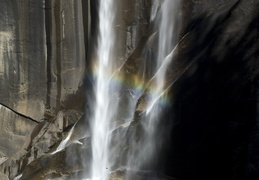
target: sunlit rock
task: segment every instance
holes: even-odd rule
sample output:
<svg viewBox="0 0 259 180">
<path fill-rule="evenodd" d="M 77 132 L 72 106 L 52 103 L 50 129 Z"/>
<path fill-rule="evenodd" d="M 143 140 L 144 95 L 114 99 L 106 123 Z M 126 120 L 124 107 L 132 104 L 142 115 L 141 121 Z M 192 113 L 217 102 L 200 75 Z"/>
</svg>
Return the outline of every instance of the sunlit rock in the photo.
<svg viewBox="0 0 259 180">
<path fill-rule="evenodd" d="M 0 104 L 0 135 L 1 133 L 0 140 L 0 169 L 1 173 L 9 177 L 14 177 L 18 173 L 20 166 L 22 166 L 21 158 L 26 155 L 28 149 L 31 142 L 31 138 L 30 136 L 34 128 L 37 124 L 37 122 L 29 118 L 27 118 L 16 112 Z M 11 169 L 8 167 L 12 167 Z"/>
<path fill-rule="evenodd" d="M 97 150 L 107 153 L 108 157 L 100 156 L 97 162 L 110 180 L 186 180 L 248 180 L 258 179 L 259 164 L 258 155 L 259 146 L 258 142 L 258 80 L 259 4 L 257 0 L 181 0 L 179 6 L 169 13 L 178 12 L 175 20 L 172 14 L 162 16 L 174 1 L 138 0 L 114 0 L 107 12 L 112 9 L 114 14 L 113 24 L 106 22 L 111 31 L 104 31 L 104 39 L 113 39 L 113 46 L 108 52 L 114 54 L 107 65 L 113 65 L 114 71 L 110 71 L 107 67 L 102 69 L 102 83 L 110 82 L 110 86 L 102 89 L 108 93 L 103 93 L 100 99 L 101 105 L 108 105 L 105 113 L 102 108 L 97 114 L 104 121 L 111 118 L 105 131 L 93 127 L 92 115 L 96 109 L 95 100 L 100 91 L 96 91 L 95 85 L 98 74 L 98 63 L 100 56 L 107 48 L 97 51 L 100 44 L 100 29 L 104 23 L 100 16 L 101 1 L 93 0 L 74 0 L 70 1 L 56 0 L 11 0 L 0 2 L 1 9 L 0 16 L 0 155 L 0 180 L 76 179 L 100 180 L 99 171 L 91 178 L 93 157 Z M 95 137 L 100 134 L 109 141 L 107 146 L 99 140 L 97 147 L 93 148 Z M 157 69 L 157 56 L 167 62 Z M 174 21 L 176 30 L 173 35 L 168 33 Z M 106 13 L 103 17 L 108 22 L 111 18 Z M 151 115 L 158 117 L 157 121 L 152 121 Z M 162 57 L 160 52 L 169 49 Z M 160 6 L 164 2 L 168 2 L 167 6 Z M 167 45 L 159 46 L 168 41 Z M 165 31 L 159 31 L 163 26 Z M 165 111 L 159 113 L 160 108 Z"/>
</svg>

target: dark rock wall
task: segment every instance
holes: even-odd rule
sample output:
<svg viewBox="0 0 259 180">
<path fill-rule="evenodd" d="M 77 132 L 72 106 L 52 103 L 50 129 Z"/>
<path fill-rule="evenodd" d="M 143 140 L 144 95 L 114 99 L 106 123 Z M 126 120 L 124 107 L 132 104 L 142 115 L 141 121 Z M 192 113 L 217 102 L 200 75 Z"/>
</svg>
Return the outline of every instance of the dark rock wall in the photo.
<svg viewBox="0 0 259 180">
<path fill-rule="evenodd" d="M 23 172 L 22 179 L 39 179 L 61 177 L 75 177 L 89 167 L 83 161 L 88 162 L 91 152 L 90 141 L 83 132 L 87 129 L 87 115 L 84 116 L 85 97 L 92 96 L 86 90 L 91 88 L 91 62 L 95 57 L 95 50 L 98 25 L 98 1 L 92 0 L 73 0 L 69 1 L 57 0 L 0 0 L 0 25 L 0 179 L 12 179 Z M 182 0 L 181 27 L 182 40 L 177 49 L 171 69 L 167 76 L 167 82 L 172 85 L 169 93 L 172 103 L 165 113 L 161 124 L 173 126 L 165 150 L 167 151 L 160 155 L 165 158 L 161 165 L 165 168 L 161 171 L 168 176 L 186 180 L 257 180 L 259 176 L 258 111 L 258 93 L 259 83 L 258 79 L 259 37 L 259 0 L 253 0 L 208 0 Z M 150 22 L 151 0 L 120 0 L 116 5 L 117 9 L 116 24 L 115 30 L 118 38 L 116 42 L 117 61 L 122 63 L 126 61 L 124 70 L 143 68 L 146 64 L 142 62 L 143 58 L 142 54 L 148 38 L 155 30 Z M 73 144 L 64 150 L 51 156 L 51 153 L 67 135 L 70 127 L 77 122 L 72 136 L 73 140 L 83 139 L 84 145 Z M 153 50 L 151 42 L 148 49 Z M 176 83 L 170 83 L 176 79 Z"/>
<path fill-rule="evenodd" d="M 173 107 L 169 113 L 175 122 L 171 133 L 171 147 L 167 157 L 169 169 L 167 171 L 171 176 L 180 177 L 184 179 L 197 180 L 217 179 L 254 180 L 258 178 L 258 150 L 257 139 L 258 129 L 257 125 L 258 119 L 257 101 L 258 87 L 257 83 L 258 73 L 258 46 L 259 40 L 258 35 L 259 31 L 258 27 L 259 17 L 258 11 L 259 1 L 214 1 L 203 3 L 200 0 L 199 4 L 186 4 L 186 6 L 193 10 L 194 15 L 189 21 L 186 32 L 191 32 L 195 39 L 190 46 L 185 51 L 183 58 L 194 62 L 178 81 L 172 89 L 173 99 Z M 211 9 L 207 7 L 211 5 Z"/>
</svg>

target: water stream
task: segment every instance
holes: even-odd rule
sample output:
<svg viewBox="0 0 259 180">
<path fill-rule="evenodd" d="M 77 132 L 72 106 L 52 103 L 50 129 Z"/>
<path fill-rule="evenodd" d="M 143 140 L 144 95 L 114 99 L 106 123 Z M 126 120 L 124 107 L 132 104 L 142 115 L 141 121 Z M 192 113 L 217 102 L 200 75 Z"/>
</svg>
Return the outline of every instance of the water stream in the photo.
<svg viewBox="0 0 259 180">
<path fill-rule="evenodd" d="M 116 3 L 112 0 L 100 0 L 99 7 L 99 32 L 97 52 L 97 60 L 96 65 L 94 70 L 96 75 L 95 83 L 95 94 L 96 102 L 94 112 L 91 123 L 92 123 L 92 153 L 93 151 L 92 170 L 91 175 L 93 180 L 106 180 L 108 173 L 107 167 L 109 167 L 109 147 L 109 134 L 111 121 L 117 113 L 116 111 L 118 104 L 115 98 L 111 98 L 112 92 L 111 79 L 113 73 L 116 67 L 116 63 L 113 62 L 114 57 L 112 52 L 114 48 L 115 39 L 115 35 L 113 30 L 114 22 L 114 3 Z"/>
<path fill-rule="evenodd" d="M 153 23 L 156 31 L 155 36 L 156 41 L 155 63 L 144 68 L 151 68 L 150 71 L 154 72 L 149 82 L 142 84 L 141 89 L 137 88 L 132 88 L 126 100 L 122 98 L 118 94 L 123 87 L 122 83 L 114 83 L 114 78 L 120 69 L 122 65 L 116 62 L 116 56 L 114 52 L 116 37 L 114 30 L 115 22 L 116 3 L 115 0 L 100 0 L 99 7 L 99 31 L 97 51 L 97 59 L 94 64 L 95 84 L 94 90 L 95 96 L 94 112 L 91 119 L 92 137 L 92 151 L 93 155 L 91 175 L 91 180 L 104 180 L 108 179 L 109 175 L 116 163 L 119 164 L 121 163 L 124 168 L 137 171 L 147 164 L 154 164 L 159 158 L 158 153 L 164 142 L 158 125 L 161 120 L 160 116 L 163 111 L 163 106 L 160 105 L 164 103 L 166 91 L 169 87 L 165 82 L 166 78 L 166 72 L 170 70 L 168 65 L 172 59 L 175 47 L 178 40 L 176 33 L 178 29 L 175 26 L 175 22 L 178 21 L 179 5 L 179 0 L 153 0 L 153 6 L 151 14 L 151 23 Z M 138 99 L 145 95 L 147 96 L 146 109 L 139 119 L 142 130 L 141 140 L 133 140 L 128 145 L 123 163 L 116 161 L 116 155 L 121 155 L 122 147 L 128 128 L 133 120 Z M 129 115 L 126 119 L 117 126 L 115 124 L 116 119 L 121 111 Z M 117 129 L 122 129 L 119 134 L 116 135 Z M 126 80 L 127 77 L 123 77 L 121 81 Z M 121 106 L 125 100 L 126 106 Z M 148 58 L 145 62 L 149 63 Z M 145 77 L 139 77 L 141 80 Z M 145 50 L 143 56 L 145 58 Z M 166 128 L 162 130 L 170 130 Z"/>
<path fill-rule="evenodd" d="M 153 9 L 151 15 L 151 19 L 157 28 L 157 50 L 156 48 L 157 55 L 155 59 L 156 64 L 153 65 L 154 70 L 155 74 L 151 79 L 149 83 L 152 88 L 148 93 L 149 99 L 146 110 L 145 115 L 142 119 L 142 123 L 144 128 L 144 143 L 142 146 L 141 154 L 139 159 L 141 159 L 141 164 L 145 163 L 150 164 L 156 163 L 159 159 L 158 154 L 162 147 L 165 142 L 165 137 L 163 137 L 163 131 L 169 131 L 171 127 L 161 127 L 160 123 L 161 119 L 161 115 L 163 112 L 163 104 L 166 99 L 165 94 L 167 90 L 169 85 L 164 82 L 169 78 L 166 75 L 167 71 L 170 71 L 170 67 L 169 64 L 172 60 L 173 55 L 178 39 L 176 34 L 177 30 L 174 23 L 178 20 L 177 16 L 179 5 L 179 0 L 167 0 L 161 1 L 153 0 Z"/>
</svg>

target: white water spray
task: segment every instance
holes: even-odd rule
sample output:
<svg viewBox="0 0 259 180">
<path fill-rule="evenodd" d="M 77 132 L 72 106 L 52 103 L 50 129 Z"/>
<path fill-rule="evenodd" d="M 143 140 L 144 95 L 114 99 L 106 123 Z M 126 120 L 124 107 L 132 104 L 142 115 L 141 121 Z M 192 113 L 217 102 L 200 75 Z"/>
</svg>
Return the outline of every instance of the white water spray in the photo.
<svg viewBox="0 0 259 180">
<path fill-rule="evenodd" d="M 177 21 L 177 17 L 179 12 L 178 7 L 179 9 L 179 0 L 165 0 L 161 2 L 156 0 L 154 2 L 154 7 L 152 13 L 151 18 L 154 22 L 158 28 L 158 46 L 157 50 L 158 54 L 156 60 L 156 72 L 152 79 L 154 83 L 153 86 L 155 87 L 154 94 L 151 101 L 150 101 L 147 113 L 148 114 L 151 110 L 155 103 L 159 98 L 167 87 L 165 87 L 166 73 L 168 70 L 168 64 L 172 61 L 173 55 L 175 48 L 177 39 L 176 32 L 175 22 Z M 159 12 L 158 9 L 159 5 L 161 6 Z"/>
<path fill-rule="evenodd" d="M 160 153 L 166 140 L 163 136 L 166 133 L 163 131 L 170 131 L 170 126 L 165 127 L 161 125 L 161 116 L 163 112 L 163 107 L 160 106 L 163 102 L 164 95 L 169 88 L 171 84 L 165 83 L 168 79 L 167 75 L 173 58 L 179 37 L 178 32 L 180 28 L 175 26 L 179 20 L 179 8 L 180 0 L 153 0 L 153 6 L 151 16 L 151 20 L 155 27 L 157 32 L 149 38 L 156 39 L 157 46 L 155 59 L 155 63 L 150 67 L 154 73 L 147 86 L 148 90 L 143 95 L 147 105 L 144 113 L 139 119 L 142 129 L 140 140 L 132 142 L 132 151 L 128 157 L 128 164 L 127 166 L 136 171 L 144 169 L 150 169 L 154 168 L 161 155 Z"/>
<path fill-rule="evenodd" d="M 159 129 L 158 123 L 159 124 L 161 120 L 161 114 L 164 110 L 158 105 L 162 103 L 165 91 L 169 88 L 165 82 L 167 79 L 166 75 L 167 71 L 170 71 L 169 67 L 169 63 L 173 60 L 173 55 L 175 51 L 175 47 L 177 46 L 178 37 L 176 31 L 180 28 L 175 26 L 179 16 L 179 0 L 166 0 L 162 1 L 154 0 L 154 7 L 151 16 L 151 20 L 153 20 L 158 29 L 158 39 L 157 54 L 155 72 L 156 72 L 150 81 L 150 82 L 154 88 L 147 106 L 146 115 L 145 119 L 143 122 L 145 129 L 145 143 L 143 146 L 142 156 L 145 156 L 142 162 L 151 163 L 155 163 L 159 156 L 157 150 L 162 147 L 163 139 L 161 131 L 169 131 L 169 127 L 165 127 L 165 129 Z"/>
<path fill-rule="evenodd" d="M 120 148 L 110 148 L 112 140 L 115 136 L 112 132 L 116 127 L 112 125 L 120 111 L 120 99 L 114 95 L 121 88 L 119 84 L 114 85 L 112 81 L 114 73 L 120 68 L 120 64 L 116 63 L 114 52 L 115 37 L 114 20 L 116 10 L 114 8 L 116 3 L 112 0 L 100 0 L 99 7 L 99 33 L 97 51 L 97 62 L 95 68 L 95 98 L 96 100 L 91 121 L 92 135 L 92 148 L 93 158 L 91 176 L 91 180 L 104 180 L 108 179 L 110 168 L 113 164 L 111 158 L 114 158 L 114 154 L 119 154 Z M 149 84 L 153 87 L 152 92 L 148 92 L 149 100 L 146 109 L 145 116 L 142 117 L 141 122 L 142 126 L 144 127 L 142 141 L 129 144 L 133 150 L 126 155 L 126 167 L 135 170 L 141 170 L 142 164 L 155 163 L 155 155 L 157 158 L 157 148 L 161 139 L 159 130 L 157 124 L 159 124 L 160 116 L 162 111 L 159 105 L 165 92 L 168 88 L 165 82 L 168 69 L 168 65 L 172 59 L 178 37 L 175 36 L 175 23 L 179 7 L 179 0 L 153 0 L 153 10 L 151 15 L 151 19 L 157 28 L 157 54 L 155 64 L 151 66 L 153 74 Z M 134 115 L 135 108 L 137 101 L 132 101 L 128 107 L 132 107 L 126 111 L 134 111 L 129 114 Z M 116 142 L 120 143 L 120 137 L 116 136 Z M 127 127 L 130 124 L 126 120 Z M 145 87 L 141 90 L 145 92 Z"/>
<path fill-rule="evenodd" d="M 56 150 L 51 153 L 50 154 L 52 155 L 57 153 L 61 151 L 67 147 L 68 145 L 68 143 L 73 133 L 73 131 L 77 123 L 75 123 L 72 127 L 68 133 L 66 138 L 60 142 L 60 143 Z M 79 144 L 81 143 L 76 141 L 75 143 L 79 143 Z"/>
<path fill-rule="evenodd" d="M 97 62 L 95 72 L 96 76 L 95 83 L 95 96 L 96 100 L 94 112 L 92 119 L 92 151 L 93 155 L 92 168 L 91 176 L 93 180 L 103 180 L 107 179 L 108 174 L 109 162 L 109 134 L 111 122 L 116 114 L 116 110 L 118 103 L 115 98 L 111 98 L 112 94 L 110 83 L 116 65 L 114 62 L 113 52 L 115 38 L 114 35 L 114 23 L 113 23 L 115 14 L 114 13 L 114 7 L 113 0 L 100 0 L 99 7 L 99 32 L 97 52 Z"/>
</svg>

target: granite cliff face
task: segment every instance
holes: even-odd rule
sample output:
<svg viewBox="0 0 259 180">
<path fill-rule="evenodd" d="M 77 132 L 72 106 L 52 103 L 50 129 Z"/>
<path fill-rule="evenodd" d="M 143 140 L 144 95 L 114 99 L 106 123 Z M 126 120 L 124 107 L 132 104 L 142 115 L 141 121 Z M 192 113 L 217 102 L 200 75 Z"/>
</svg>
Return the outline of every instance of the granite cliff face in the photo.
<svg viewBox="0 0 259 180">
<path fill-rule="evenodd" d="M 70 179 L 77 178 L 88 171 L 91 158 L 90 136 L 88 118 L 85 109 L 92 109 L 86 100 L 91 94 L 91 62 L 96 56 L 94 49 L 96 45 L 98 18 L 98 0 L 73 0 L 69 1 L 55 0 L 2 0 L 0 4 L 1 9 L 0 18 L 0 179 L 13 179 L 21 174 L 20 180 L 56 179 L 54 178 Z M 258 98 L 259 48 L 259 0 L 208 0 L 183 0 L 180 27 L 181 41 L 178 46 L 167 76 L 171 104 L 161 121 L 165 124 L 173 126 L 166 145 L 161 166 L 161 174 L 145 174 L 145 172 L 131 172 L 134 179 L 151 178 L 155 179 L 214 180 L 256 180 L 259 176 Z M 150 22 L 151 0 L 123 0 L 115 4 L 120 15 L 116 17 L 117 51 L 118 60 L 125 63 L 122 73 L 130 77 L 135 70 L 144 66 L 142 54 L 146 45 L 152 56 L 156 56 L 155 41 L 148 41 L 151 36 L 155 37 L 156 28 Z M 110 179 L 125 179 L 123 169 L 112 172 Z M 144 95 L 139 101 L 136 114 L 146 109 Z M 53 153 L 59 146 L 69 136 L 69 141 L 62 151 Z M 132 124 L 131 128 L 137 128 L 139 124 Z"/>
<path fill-rule="evenodd" d="M 67 2 L 59 1 L 24 1 L 1 1 L 0 34 L 0 57 L 0 77 L 1 129 L 1 157 L 1 179 L 5 176 L 11 178 L 22 172 L 25 166 L 32 161 L 48 151 L 60 138 L 64 128 L 74 123 L 82 116 L 83 102 L 84 97 L 83 92 L 83 82 L 85 71 L 85 44 L 84 33 L 87 33 L 87 27 L 84 29 L 84 21 L 81 1 L 71 1 Z M 7 127 L 9 123 L 19 126 L 19 129 Z M 87 18 L 87 7 L 83 10 Z"/>
</svg>

